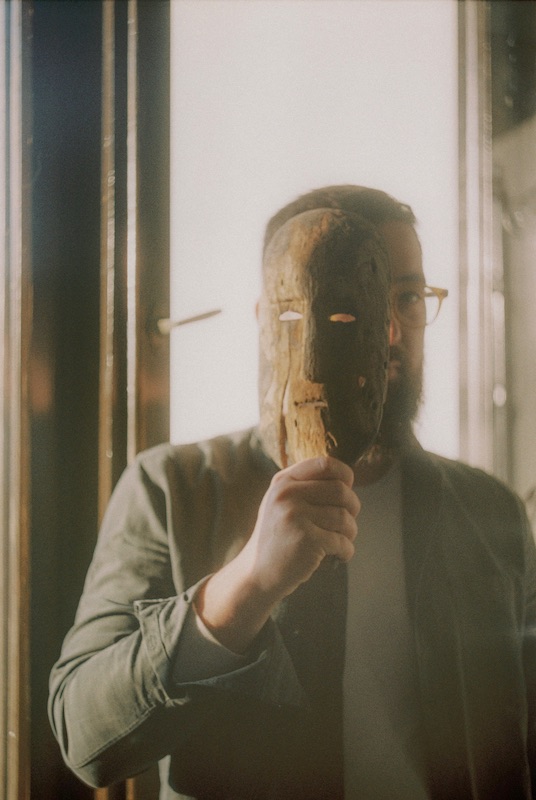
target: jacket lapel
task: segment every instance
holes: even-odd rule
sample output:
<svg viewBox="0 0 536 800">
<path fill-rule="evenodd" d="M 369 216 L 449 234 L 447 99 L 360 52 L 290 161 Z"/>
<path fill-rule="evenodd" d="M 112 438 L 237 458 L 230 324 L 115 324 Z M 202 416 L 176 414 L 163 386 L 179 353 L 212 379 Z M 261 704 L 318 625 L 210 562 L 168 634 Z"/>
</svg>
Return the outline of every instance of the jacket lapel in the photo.
<svg viewBox="0 0 536 800">
<path fill-rule="evenodd" d="M 509 584 L 504 565 L 495 558 L 489 540 L 493 541 L 492 524 L 484 531 L 483 513 L 474 517 L 450 482 L 459 469 L 455 464 L 443 469 L 439 460 L 418 450 L 405 458 L 403 469 L 403 522 L 408 602 L 414 629 L 423 722 L 430 773 L 431 796 L 436 800 L 467 800 L 478 797 L 487 800 L 510 800 L 527 797 L 522 727 L 523 703 L 518 690 L 523 684 L 518 646 L 515 641 L 516 615 L 514 598 L 520 594 Z M 486 487 L 481 500 L 482 506 L 494 507 L 491 487 Z M 467 481 L 463 476 L 460 482 L 467 492 Z"/>
</svg>

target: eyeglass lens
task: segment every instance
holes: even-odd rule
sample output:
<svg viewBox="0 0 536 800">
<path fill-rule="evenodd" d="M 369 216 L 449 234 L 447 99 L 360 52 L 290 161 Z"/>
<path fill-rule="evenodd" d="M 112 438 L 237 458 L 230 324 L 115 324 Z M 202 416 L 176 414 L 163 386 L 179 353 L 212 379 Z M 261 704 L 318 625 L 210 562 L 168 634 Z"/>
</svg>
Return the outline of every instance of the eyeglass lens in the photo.
<svg viewBox="0 0 536 800">
<path fill-rule="evenodd" d="M 401 323 L 413 327 L 423 327 L 432 323 L 438 315 L 441 302 L 440 298 L 434 293 L 427 289 L 419 291 L 407 290 L 397 292 L 394 297 L 394 309 L 397 317 Z"/>
</svg>

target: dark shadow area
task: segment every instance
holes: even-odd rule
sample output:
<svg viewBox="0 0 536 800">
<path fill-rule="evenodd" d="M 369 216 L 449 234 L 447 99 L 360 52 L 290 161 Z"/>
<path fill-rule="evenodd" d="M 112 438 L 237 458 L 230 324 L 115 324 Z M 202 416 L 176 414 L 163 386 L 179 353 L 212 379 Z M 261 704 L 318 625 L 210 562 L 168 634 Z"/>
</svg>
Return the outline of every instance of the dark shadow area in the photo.
<svg viewBox="0 0 536 800">
<path fill-rule="evenodd" d="M 64 767 L 46 713 L 49 670 L 59 654 L 62 639 L 71 624 L 94 544 L 97 527 L 99 319 L 101 64 L 101 4 L 97 2 L 60 2 L 49 0 L 33 3 L 32 86 L 33 145 L 32 186 L 32 244 L 34 321 L 30 378 L 32 419 L 31 598 L 31 787 L 32 797 L 76 800 L 93 795 Z"/>
</svg>

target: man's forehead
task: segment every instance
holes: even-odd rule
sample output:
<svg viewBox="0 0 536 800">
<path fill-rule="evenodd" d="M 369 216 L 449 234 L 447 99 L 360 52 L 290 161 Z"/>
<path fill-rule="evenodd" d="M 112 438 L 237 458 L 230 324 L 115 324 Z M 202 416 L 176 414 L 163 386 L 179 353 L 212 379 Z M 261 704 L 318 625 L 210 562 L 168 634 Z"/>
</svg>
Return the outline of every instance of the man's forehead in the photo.
<svg viewBox="0 0 536 800">
<path fill-rule="evenodd" d="M 412 281 L 415 277 L 419 280 L 424 281 L 422 250 L 418 236 L 413 226 L 409 223 L 397 221 L 391 221 L 380 225 L 379 227 L 387 247 L 391 269 L 392 282 L 405 279 Z"/>
</svg>

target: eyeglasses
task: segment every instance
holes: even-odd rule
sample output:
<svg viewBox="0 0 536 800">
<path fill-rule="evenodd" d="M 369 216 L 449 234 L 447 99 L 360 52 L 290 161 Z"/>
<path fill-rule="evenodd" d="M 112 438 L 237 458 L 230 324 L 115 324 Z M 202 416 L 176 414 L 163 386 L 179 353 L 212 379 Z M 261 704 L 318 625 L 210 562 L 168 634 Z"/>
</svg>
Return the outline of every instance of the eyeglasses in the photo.
<svg viewBox="0 0 536 800">
<path fill-rule="evenodd" d="M 420 328 L 430 325 L 437 317 L 444 299 L 448 296 L 448 290 L 425 285 L 416 287 L 411 286 L 396 287 L 391 290 L 391 305 L 393 314 L 401 325 L 413 328 Z"/>
</svg>

